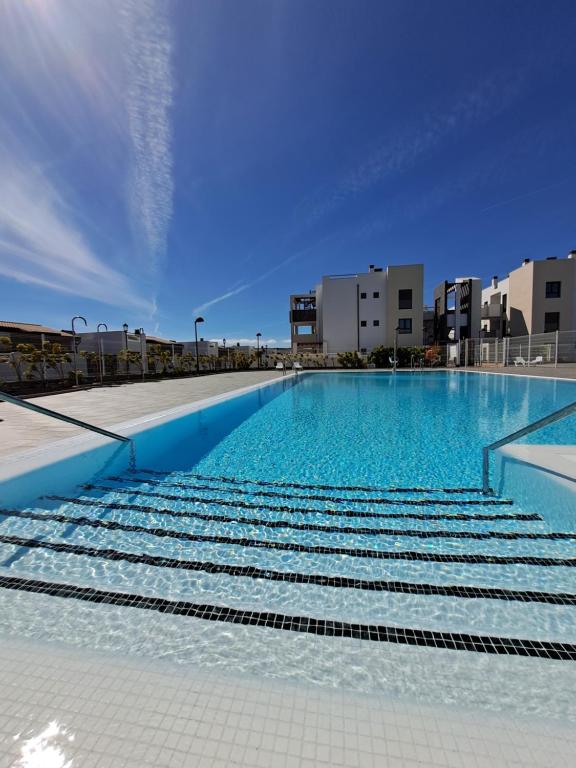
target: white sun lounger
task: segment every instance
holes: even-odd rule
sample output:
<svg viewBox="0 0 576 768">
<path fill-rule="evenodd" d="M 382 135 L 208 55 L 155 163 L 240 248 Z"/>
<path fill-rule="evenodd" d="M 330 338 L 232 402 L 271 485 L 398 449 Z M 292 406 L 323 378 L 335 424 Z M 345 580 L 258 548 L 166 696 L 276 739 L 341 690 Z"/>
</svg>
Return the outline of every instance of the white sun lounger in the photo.
<svg viewBox="0 0 576 768">
<path fill-rule="evenodd" d="M 303 370 L 303 365 L 302 367 L 301 363 L 296 361 L 296 362 L 293 363 L 293 370 L 299 370 L 297 371 Z"/>
<path fill-rule="evenodd" d="M 526 360 L 522 357 L 519 356 L 514 358 L 514 364 L 516 367 L 521 366 L 526 366 L 527 364 Z"/>
<path fill-rule="evenodd" d="M 543 356 L 537 356 L 532 360 L 530 361 L 530 365 L 534 365 L 543 364 Z"/>
</svg>

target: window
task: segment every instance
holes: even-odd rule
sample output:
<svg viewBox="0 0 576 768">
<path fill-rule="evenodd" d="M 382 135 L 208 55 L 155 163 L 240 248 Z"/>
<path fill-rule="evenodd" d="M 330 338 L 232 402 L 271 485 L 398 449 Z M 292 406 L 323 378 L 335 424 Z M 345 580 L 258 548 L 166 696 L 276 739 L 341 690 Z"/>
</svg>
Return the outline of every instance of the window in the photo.
<svg viewBox="0 0 576 768">
<path fill-rule="evenodd" d="M 367 326 L 367 322 L 366 320 L 362 320 L 360 323 L 361 327 L 365 327 Z"/>
<path fill-rule="evenodd" d="M 366 354 L 367 352 L 367 348 L 361 348 L 360 351 L 361 354 Z"/>
<path fill-rule="evenodd" d="M 379 291 L 374 291 L 373 293 L 373 297 L 374 299 L 378 299 L 380 296 L 380 295 Z"/>
<path fill-rule="evenodd" d="M 546 298 L 560 298 L 561 294 L 561 281 L 550 281 L 546 282 L 545 295 Z"/>
<path fill-rule="evenodd" d="M 366 292 L 361 292 L 360 294 L 360 298 L 362 299 L 366 299 L 367 297 L 367 296 Z"/>
<path fill-rule="evenodd" d="M 376 327 L 380 326 L 379 325 L 379 320 L 374 320 L 373 322 L 373 326 Z"/>
<path fill-rule="evenodd" d="M 544 333 L 554 332 L 559 330 L 560 320 L 560 312 L 546 312 L 544 322 Z"/>
<path fill-rule="evenodd" d="M 398 321 L 398 329 L 400 334 L 412 333 L 412 318 L 400 318 Z"/>
<path fill-rule="evenodd" d="M 402 310 L 403 309 L 412 309 L 412 289 L 400 289 L 398 292 L 398 308 Z"/>
</svg>

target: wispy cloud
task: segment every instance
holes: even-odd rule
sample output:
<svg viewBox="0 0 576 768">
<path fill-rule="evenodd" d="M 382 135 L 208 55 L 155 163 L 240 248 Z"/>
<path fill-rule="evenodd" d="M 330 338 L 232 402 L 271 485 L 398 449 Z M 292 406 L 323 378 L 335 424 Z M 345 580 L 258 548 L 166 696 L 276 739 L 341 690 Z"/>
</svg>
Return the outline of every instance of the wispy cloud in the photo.
<svg viewBox="0 0 576 768">
<path fill-rule="evenodd" d="M 70 207 L 47 177 L 23 161 L 19 163 L 5 156 L 0 156 L 2 171 L 0 175 L 0 273 L 20 282 L 39 285 L 63 292 L 97 300 L 112 305 L 127 305 L 151 311 L 152 305 L 136 293 L 128 277 L 103 263 L 95 254 L 74 221 Z"/>
<path fill-rule="evenodd" d="M 490 210 L 508 205 L 523 199 L 534 196 L 550 189 L 552 189 L 567 183 L 573 180 L 575 176 L 571 176 L 564 179 L 535 189 L 497 202 L 487 206 L 480 211 L 480 213 L 484 213 Z"/>
<path fill-rule="evenodd" d="M 155 313 L 154 301 L 142 298 L 136 285 L 147 279 L 164 250 L 172 209 L 172 173 L 170 109 L 172 96 L 171 33 L 167 15 L 170 3 L 159 0 L 101 0 L 97 3 L 21 2 L 17 0 L 2 1 L 3 33 L 0 43 L 0 103 L 0 273 L 15 280 L 118 305 L 128 305 Z M 94 170 L 96 189 L 103 185 L 118 195 L 128 215 L 117 217 L 118 229 L 108 229 L 109 213 L 99 196 L 94 200 L 87 168 Z M 131 248 L 124 226 L 131 219 L 138 243 Z M 128 279 L 120 262 L 138 266 Z M 105 220 L 97 218 L 104 210 Z"/>
<path fill-rule="evenodd" d="M 199 305 L 193 309 L 193 313 L 197 314 L 205 311 L 209 308 L 232 297 L 241 293 L 252 286 L 254 283 L 246 283 L 233 290 L 231 290 L 223 294 L 205 302 Z"/>
<path fill-rule="evenodd" d="M 433 150 L 449 137 L 456 136 L 473 126 L 481 125 L 498 115 L 512 104 L 525 87 L 528 80 L 528 68 L 520 68 L 514 71 L 498 72 L 483 81 L 474 89 L 462 95 L 448 108 L 422 114 L 414 124 L 405 126 L 387 139 L 355 168 L 348 172 L 335 186 L 318 191 L 313 197 L 301 202 L 296 211 L 297 216 L 307 228 L 339 209 L 344 204 L 360 194 L 413 168 L 420 159 Z"/>
<path fill-rule="evenodd" d="M 418 219 L 448 204 L 468 205 L 471 214 L 483 214 L 500 207 L 505 206 L 567 183 L 573 179 L 573 175 L 547 185 L 496 202 L 477 210 L 476 196 L 490 190 L 507 187 L 510 169 L 514 169 L 514 174 L 529 183 L 532 170 L 525 167 L 525 157 L 546 157 L 549 147 L 554 144 L 559 145 L 568 140 L 562 126 L 551 127 L 547 125 L 545 138 L 541 134 L 541 129 L 528 126 L 502 141 L 499 146 L 491 145 L 472 155 L 455 169 L 447 168 L 444 176 L 431 186 L 422 188 L 417 195 L 410 191 L 391 196 L 376 214 L 372 214 L 352 232 L 352 237 L 362 239 L 385 233 L 404 223 Z M 521 169 L 525 172 L 525 176 L 518 176 Z"/>
<path fill-rule="evenodd" d="M 337 233 L 332 233 L 325 236 L 318 241 L 285 257 L 272 267 L 260 274 L 255 279 L 242 281 L 241 284 L 223 294 L 201 304 L 193 309 L 194 313 L 202 312 L 211 307 L 243 292 L 266 280 L 274 274 L 290 264 L 310 254 L 316 248 L 337 237 Z"/>
<path fill-rule="evenodd" d="M 141 232 L 150 257 L 154 261 L 165 253 L 168 228 L 172 213 L 173 182 L 172 169 L 170 109 L 172 103 L 173 81 L 171 66 L 171 33 L 167 15 L 167 3 L 156 0 L 123 0 L 122 13 L 126 38 L 127 94 L 127 108 L 129 129 L 133 158 L 129 187 L 130 206 L 136 227 Z"/>
</svg>

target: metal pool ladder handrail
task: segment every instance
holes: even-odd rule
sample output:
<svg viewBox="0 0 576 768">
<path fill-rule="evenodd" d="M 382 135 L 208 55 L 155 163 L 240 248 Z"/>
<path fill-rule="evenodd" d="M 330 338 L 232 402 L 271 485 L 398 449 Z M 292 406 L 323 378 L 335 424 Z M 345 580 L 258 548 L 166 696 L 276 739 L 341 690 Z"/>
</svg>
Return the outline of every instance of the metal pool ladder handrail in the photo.
<svg viewBox="0 0 576 768">
<path fill-rule="evenodd" d="M 124 442 L 132 443 L 132 439 L 109 431 L 88 423 L 29 402 L 20 398 L 10 395 L 0 390 L 0 401 L 4 401 L 24 408 L 83 428 L 100 434 L 104 436 Z"/>
<path fill-rule="evenodd" d="M 490 452 L 499 448 L 519 438 L 534 432 L 546 426 L 561 420 L 566 417 L 576 412 L 576 401 L 524 427 L 493 443 L 483 447 L 483 475 L 482 490 L 484 494 L 489 494 L 493 491 L 490 487 L 489 474 L 489 462 Z"/>
</svg>

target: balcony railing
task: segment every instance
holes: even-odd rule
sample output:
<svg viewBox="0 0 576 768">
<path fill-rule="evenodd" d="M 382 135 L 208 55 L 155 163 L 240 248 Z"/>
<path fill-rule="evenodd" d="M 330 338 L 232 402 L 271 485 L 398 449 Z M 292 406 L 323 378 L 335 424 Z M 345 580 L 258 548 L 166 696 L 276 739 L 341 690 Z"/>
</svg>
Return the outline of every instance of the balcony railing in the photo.
<svg viewBox="0 0 576 768">
<path fill-rule="evenodd" d="M 482 306 L 481 311 L 481 319 L 495 319 L 500 318 L 502 313 L 502 309 L 500 304 L 490 304 Z"/>
<path fill-rule="evenodd" d="M 299 344 L 308 344 L 312 343 L 315 344 L 319 343 L 318 335 L 313 333 L 308 334 L 297 334 L 292 337 L 292 341 Z"/>
</svg>

